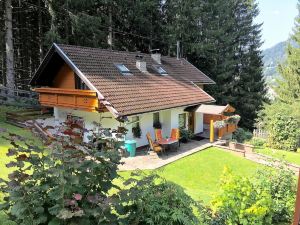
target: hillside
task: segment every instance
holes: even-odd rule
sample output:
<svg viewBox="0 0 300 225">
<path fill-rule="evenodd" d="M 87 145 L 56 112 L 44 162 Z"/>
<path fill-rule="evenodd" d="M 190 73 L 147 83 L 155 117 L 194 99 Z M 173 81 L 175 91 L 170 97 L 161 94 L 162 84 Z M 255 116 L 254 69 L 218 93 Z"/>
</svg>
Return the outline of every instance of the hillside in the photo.
<svg viewBox="0 0 300 225">
<path fill-rule="evenodd" d="M 277 71 L 277 67 L 278 63 L 282 62 L 285 58 L 285 50 L 287 43 L 287 41 L 285 41 L 277 44 L 270 48 L 264 50 L 263 52 L 263 56 L 264 70 L 263 69 L 264 77 L 265 77 L 268 84 L 274 84 L 276 78 L 277 78 L 280 76 L 278 72 Z"/>
</svg>

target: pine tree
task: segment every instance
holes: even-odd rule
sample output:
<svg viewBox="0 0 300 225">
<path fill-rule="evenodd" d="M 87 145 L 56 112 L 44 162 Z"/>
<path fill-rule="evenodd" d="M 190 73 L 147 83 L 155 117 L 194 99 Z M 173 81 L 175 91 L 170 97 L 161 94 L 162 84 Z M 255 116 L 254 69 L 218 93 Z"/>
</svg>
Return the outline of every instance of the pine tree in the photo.
<svg viewBox="0 0 300 225">
<path fill-rule="evenodd" d="M 291 36 L 291 40 L 295 42 L 295 44 L 288 44 L 287 51 L 287 58 L 284 63 L 279 64 L 278 69 L 283 79 L 278 80 L 278 86 L 274 88 L 276 92 L 280 101 L 290 104 L 292 104 L 296 101 L 300 101 L 300 69 L 299 71 L 300 65 L 300 47 L 299 49 L 300 43 L 300 5 L 298 2 L 298 8 L 299 14 L 295 20 L 295 26 L 293 35 Z"/>
<path fill-rule="evenodd" d="M 260 48 L 261 44 L 260 36 L 261 28 L 261 24 L 254 24 L 253 20 L 259 13 L 257 4 L 253 1 L 244 0 L 242 1 L 236 1 L 235 17 L 236 23 L 234 31 L 236 35 L 237 49 L 236 48 L 235 58 L 236 62 L 235 71 L 233 78 L 232 92 L 233 100 L 231 103 L 236 108 L 242 119 L 240 123 L 241 126 L 251 130 L 253 129 L 255 120 L 256 120 L 258 111 L 262 109 L 263 103 L 266 99 L 265 95 L 266 93 L 265 85 L 262 73 L 262 68 L 263 66 Z"/>
</svg>

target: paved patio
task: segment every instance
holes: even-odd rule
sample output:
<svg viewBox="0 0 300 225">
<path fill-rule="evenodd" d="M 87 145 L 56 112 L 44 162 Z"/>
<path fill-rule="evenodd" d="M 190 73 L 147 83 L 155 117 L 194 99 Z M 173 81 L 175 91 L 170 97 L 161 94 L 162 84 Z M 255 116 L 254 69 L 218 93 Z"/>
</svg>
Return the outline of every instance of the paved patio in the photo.
<svg viewBox="0 0 300 225">
<path fill-rule="evenodd" d="M 150 169 L 156 169 L 166 165 L 173 162 L 177 160 L 205 149 L 213 145 L 206 139 L 198 141 L 194 140 L 187 143 L 182 143 L 180 147 L 177 151 L 171 149 L 164 155 L 158 155 L 151 151 L 148 155 L 146 151 L 142 151 L 136 155 L 138 156 L 132 157 L 122 158 L 123 165 L 120 165 L 118 169 L 121 171 L 126 171 L 139 169 L 143 170 Z"/>
</svg>

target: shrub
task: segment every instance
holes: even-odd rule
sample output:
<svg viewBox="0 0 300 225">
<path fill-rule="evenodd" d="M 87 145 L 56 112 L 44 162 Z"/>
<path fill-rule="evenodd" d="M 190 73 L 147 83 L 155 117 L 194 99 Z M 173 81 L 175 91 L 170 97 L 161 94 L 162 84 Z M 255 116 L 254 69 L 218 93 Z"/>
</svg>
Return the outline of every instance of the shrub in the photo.
<svg viewBox="0 0 300 225">
<path fill-rule="evenodd" d="M 221 192 L 216 196 L 212 202 L 212 206 L 211 221 L 207 224 L 215 225 L 228 224 L 255 225 L 253 224 L 263 225 L 283 223 L 283 224 L 291 222 L 293 216 L 296 192 L 296 183 L 294 177 L 293 171 L 289 170 L 283 163 L 279 163 L 278 169 L 270 168 L 264 168 L 259 170 L 255 176 L 249 178 L 234 176 L 229 172 L 225 171 L 221 180 Z M 278 165 L 278 160 L 275 164 Z"/>
<path fill-rule="evenodd" d="M 249 178 L 234 176 L 229 172 L 225 172 L 221 180 L 221 192 L 215 198 L 212 203 L 212 209 L 215 216 L 214 220 L 218 221 L 218 224 L 230 224 L 253 225 L 267 225 L 272 224 L 272 200 L 271 196 L 268 192 L 268 190 L 262 189 L 257 188 L 256 184 L 252 182 Z"/>
<path fill-rule="evenodd" d="M 121 206 L 116 208 L 118 213 L 123 216 L 122 222 L 126 220 L 126 224 L 144 225 L 144 224 L 167 225 L 187 225 L 198 224 L 199 221 L 193 212 L 193 208 L 198 207 L 198 204 L 188 196 L 180 186 L 165 180 L 154 174 L 146 176 L 141 175 L 141 173 L 132 173 L 130 180 L 124 182 L 124 186 L 129 187 L 128 189 L 120 191 L 118 194 L 123 206 L 126 205 L 125 209 Z"/>
<path fill-rule="evenodd" d="M 249 141 L 249 145 L 250 144 L 256 147 L 261 147 L 265 146 L 267 141 L 265 139 L 256 137 L 254 137 Z"/>
<path fill-rule="evenodd" d="M 5 138 L 11 141 L 12 148 L 9 149 L 7 155 L 12 157 L 12 161 L 5 166 L 14 169 L 10 175 L 8 181 L 0 179 L 0 191 L 5 194 L 4 201 L 0 208 L 6 210 L 10 218 L 18 224 L 53 224 L 57 225 L 64 224 L 97 224 L 100 220 L 102 224 L 109 224 L 113 223 L 116 217 L 112 209 L 112 198 L 108 195 L 108 191 L 113 187 L 112 180 L 117 177 L 117 168 L 120 158 L 118 152 L 107 147 L 100 151 L 93 145 L 75 145 L 70 138 L 64 137 L 52 142 L 49 148 L 35 146 L 20 136 L 11 134 L 4 134 Z"/>
<path fill-rule="evenodd" d="M 272 198 L 272 219 L 273 225 L 280 222 L 284 222 L 289 223 L 292 219 L 294 211 L 296 191 L 296 183 L 294 177 L 294 173 L 289 169 L 282 164 L 278 170 L 270 169 L 262 169 L 258 171 L 256 179 L 257 179 L 259 189 L 268 190 L 268 192 Z"/>
<path fill-rule="evenodd" d="M 189 130 L 184 128 L 181 128 L 179 129 L 180 133 L 180 137 L 182 142 L 184 143 L 193 138 L 194 136 L 193 132 Z"/>
<path fill-rule="evenodd" d="M 237 142 L 242 143 L 246 141 L 251 139 L 253 136 L 251 132 L 247 131 L 242 128 L 237 128 L 237 129 L 233 134 L 232 140 L 233 139 L 237 141 Z"/>
<path fill-rule="evenodd" d="M 300 125 L 298 121 L 294 118 L 292 116 L 288 116 L 283 114 L 277 113 L 272 118 L 269 122 L 268 130 L 269 132 L 269 142 L 270 146 L 274 148 L 292 151 L 296 151 L 299 145 L 300 133 Z"/>
</svg>

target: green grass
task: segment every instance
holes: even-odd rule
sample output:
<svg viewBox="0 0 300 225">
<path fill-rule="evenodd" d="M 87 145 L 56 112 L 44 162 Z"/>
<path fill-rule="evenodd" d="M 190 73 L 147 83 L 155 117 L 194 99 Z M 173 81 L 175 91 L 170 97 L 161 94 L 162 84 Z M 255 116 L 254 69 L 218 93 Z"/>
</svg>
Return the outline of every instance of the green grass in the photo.
<svg viewBox="0 0 300 225">
<path fill-rule="evenodd" d="M 168 180 L 178 184 L 184 188 L 187 194 L 196 200 L 201 200 L 208 205 L 214 194 L 218 192 L 219 186 L 219 181 L 225 167 L 231 169 L 234 174 L 245 176 L 250 176 L 254 174 L 261 165 L 255 163 L 233 154 L 214 147 L 199 152 L 170 164 L 158 170 L 157 170 L 160 175 Z M 121 172 L 120 174 L 124 177 L 130 176 L 130 172 Z"/>
<path fill-rule="evenodd" d="M 255 152 L 259 153 L 276 158 L 278 159 L 287 161 L 287 162 L 295 164 L 300 165 L 300 153 L 298 152 L 294 152 L 281 150 L 277 150 L 265 147 L 263 148 L 257 148 L 256 147 Z"/>
</svg>

